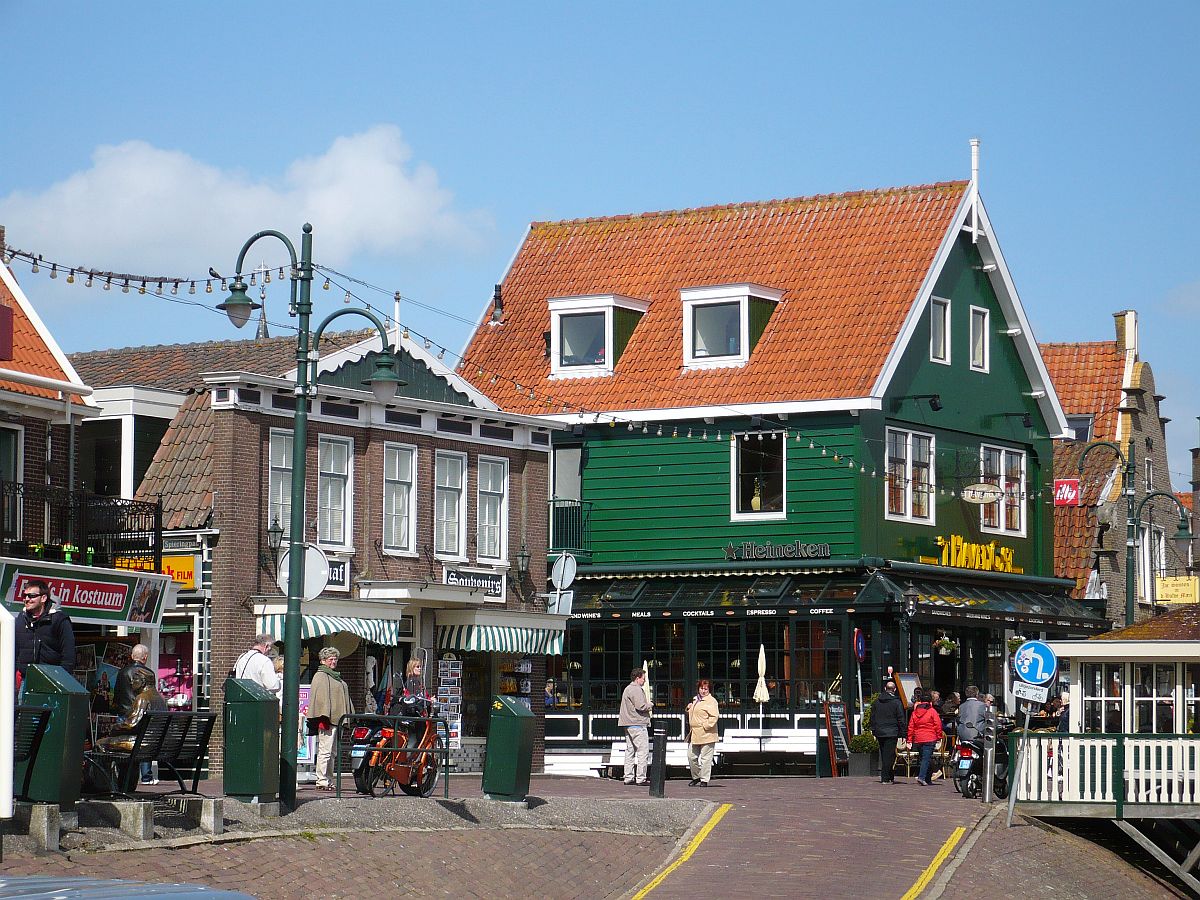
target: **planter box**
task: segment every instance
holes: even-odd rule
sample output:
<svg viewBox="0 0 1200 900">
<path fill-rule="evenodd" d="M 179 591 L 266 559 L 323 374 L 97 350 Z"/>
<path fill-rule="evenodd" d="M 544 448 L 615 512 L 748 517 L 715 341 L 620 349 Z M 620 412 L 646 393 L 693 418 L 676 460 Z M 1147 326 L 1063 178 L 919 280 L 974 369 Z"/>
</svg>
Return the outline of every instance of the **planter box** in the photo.
<svg viewBox="0 0 1200 900">
<path fill-rule="evenodd" d="M 848 775 L 852 777 L 879 777 L 880 763 L 879 751 L 868 753 L 849 753 Z"/>
</svg>

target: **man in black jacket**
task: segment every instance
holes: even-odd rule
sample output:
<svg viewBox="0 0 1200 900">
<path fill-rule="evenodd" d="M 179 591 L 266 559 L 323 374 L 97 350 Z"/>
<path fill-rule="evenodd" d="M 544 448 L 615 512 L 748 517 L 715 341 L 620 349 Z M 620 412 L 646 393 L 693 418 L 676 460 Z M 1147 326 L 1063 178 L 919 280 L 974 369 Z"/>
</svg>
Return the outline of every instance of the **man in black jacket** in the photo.
<svg viewBox="0 0 1200 900">
<path fill-rule="evenodd" d="M 23 679 L 29 664 L 47 664 L 60 666 L 73 674 L 76 661 L 75 639 L 72 625 L 68 615 L 61 610 L 51 610 L 53 602 L 49 595 L 49 587 L 44 581 L 21 579 L 20 590 L 25 609 L 16 619 L 15 653 L 17 668 Z"/>
<path fill-rule="evenodd" d="M 880 747 L 881 783 L 894 784 L 894 774 L 897 740 L 907 733 L 907 717 L 903 704 L 898 695 L 895 683 L 889 680 L 885 685 L 884 691 L 876 700 L 871 709 L 871 729 Z"/>
</svg>

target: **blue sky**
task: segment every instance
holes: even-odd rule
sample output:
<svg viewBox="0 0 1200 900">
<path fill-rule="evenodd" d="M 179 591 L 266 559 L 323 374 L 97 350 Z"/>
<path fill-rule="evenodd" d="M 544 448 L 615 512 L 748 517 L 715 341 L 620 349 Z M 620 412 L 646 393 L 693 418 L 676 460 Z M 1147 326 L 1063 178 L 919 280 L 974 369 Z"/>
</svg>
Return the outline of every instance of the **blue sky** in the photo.
<svg viewBox="0 0 1200 900">
<path fill-rule="evenodd" d="M 1194 36 L 1200 32 L 1200 5 L 1194 3 L 916 4 L 679 3 L 477 4 L 16 3 L 0 3 L 6 48 L 0 67 L 6 102 L 0 137 L 0 218 L 13 244 L 74 265 L 184 277 L 231 269 L 243 240 L 263 227 L 296 236 L 306 217 L 314 221 L 316 259 L 385 289 L 361 295 L 389 310 L 392 290 L 404 293 L 403 320 L 452 352 L 460 349 L 531 220 L 613 214 L 965 178 L 969 175 L 968 137 L 981 137 L 983 196 L 1039 341 L 1111 339 L 1117 309 L 1140 311 L 1143 350 L 1166 396 L 1173 482 L 1186 489 L 1200 406 L 1195 349 L 1200 325 L 1200 173 Z M 233 337 L 226 319 L 202 308 L 48 280 L 17 263 L 17 275 L 65 350 Z M 270 319 L 285 322 L 285 297 L 276 290 L 267 296 Z M 342 293 L 318 295 L 322 312 L 340 306 Z M 262 244 L 267 263 L 282 262 L 278 249 Z"/>
</svg>

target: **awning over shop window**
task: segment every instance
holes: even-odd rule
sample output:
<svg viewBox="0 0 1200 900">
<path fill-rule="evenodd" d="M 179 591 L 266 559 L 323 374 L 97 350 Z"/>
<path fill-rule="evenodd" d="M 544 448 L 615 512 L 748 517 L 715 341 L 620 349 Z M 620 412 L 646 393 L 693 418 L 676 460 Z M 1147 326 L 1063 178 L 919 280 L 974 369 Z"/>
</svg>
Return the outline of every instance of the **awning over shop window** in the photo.
<svg viewBox="0 0 1200 900">
<path fill-rule="evenodd" d="M 918 621 L 953 621 L 959 624 L 1021 623 L 1033 626 L 1100 632 L 1108 629 L 1108 622 L 1098 613 L 1065 595 L 1007 586 L 986 586 L 947 579 L 930 579 L 912 578 L 911 582 L 919 596 L 916 617 Z M 885 602 L 889 597 L 898 599 L 911 580 L 903 576 L 877 574 L 864 588 L 860 598 L 865 601 Z"/>
<path fill-rule="evenodd" d="M 386 646 L 393 646 L 399 643 L 400 622 L 390 620 L 352 617 L 308 615 L 302 615 L 302 639 L 321 637 L 339 632 L 349 632 L 373 643 Z M 285 615 L 258 615 L 258 630 L 270 634 L 278 640 L 284 640 Z"/>
<path fill-rule="evenodd" d="M 498 609 L 465 611 L 459 610 L 441 611 L 437 612 L 437 645 L 439 649 L 500 652 L 533 655 L 561 655 L 563 651 L 563 638 L 567 617 L 553 614 L 523 613 Z"/>
</svg>

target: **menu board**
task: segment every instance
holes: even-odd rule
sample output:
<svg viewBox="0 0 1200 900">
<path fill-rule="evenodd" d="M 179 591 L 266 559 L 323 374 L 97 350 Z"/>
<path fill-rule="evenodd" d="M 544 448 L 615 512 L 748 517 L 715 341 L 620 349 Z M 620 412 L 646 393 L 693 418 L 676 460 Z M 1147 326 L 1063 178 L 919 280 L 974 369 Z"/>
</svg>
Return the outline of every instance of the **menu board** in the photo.
<svg viewBox="0 0 1200 900">
<path fill-rule="evenodd" d="M 463 662 L 450 656 L 438 660 L 438 677 L 436 697 L 437 711 L 439 716 L 447 720 L 449 731 L 449 744 L 451 749 L 461 749 L 462 674 Z"/>
<path fill-rule="evenodd" d="M 845 702 L 827 702 L 823 704 L 830 752 L 830 759 L 838 763 L 849 761 L 849 743 L 847 706 Z M 835 778 L 839 767 L 835 765 L 831 767 Z"/>
</svg>

